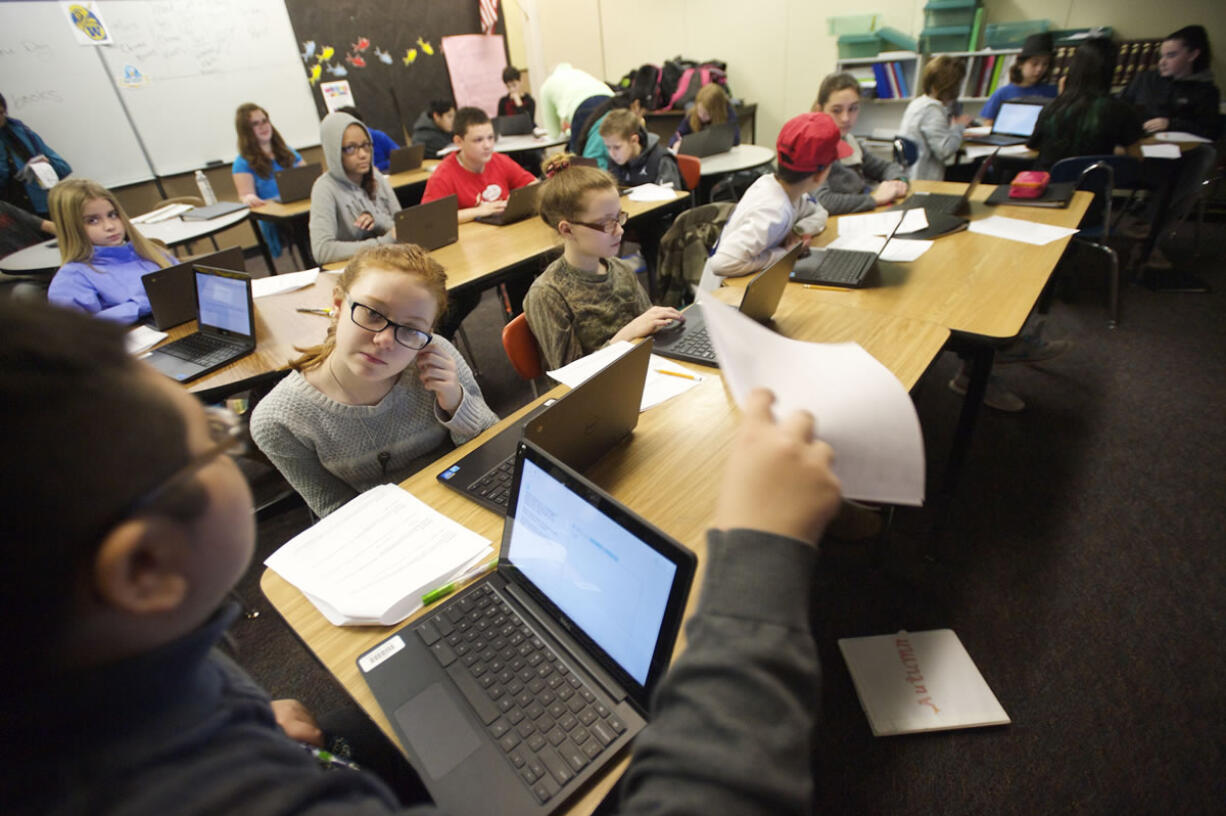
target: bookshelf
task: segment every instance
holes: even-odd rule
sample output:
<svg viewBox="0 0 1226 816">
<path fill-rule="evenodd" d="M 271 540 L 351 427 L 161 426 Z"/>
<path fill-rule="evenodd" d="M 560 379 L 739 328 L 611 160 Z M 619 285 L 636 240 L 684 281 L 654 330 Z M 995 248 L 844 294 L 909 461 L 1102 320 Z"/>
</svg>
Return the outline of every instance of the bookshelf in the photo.
<svg viewBox="0 0 1226 816">
<path fill-rule="evenodd" d="M 840 59 L 836 63 L 836 71 L 849 73 L 856 78 L 861 87 L 862 99 L 885 103 L 907 102 L 915 95 L 918 81 L 920 56 L 915 52 L 905 51 L 881 52 L 878 56 Z"/>
</svg>

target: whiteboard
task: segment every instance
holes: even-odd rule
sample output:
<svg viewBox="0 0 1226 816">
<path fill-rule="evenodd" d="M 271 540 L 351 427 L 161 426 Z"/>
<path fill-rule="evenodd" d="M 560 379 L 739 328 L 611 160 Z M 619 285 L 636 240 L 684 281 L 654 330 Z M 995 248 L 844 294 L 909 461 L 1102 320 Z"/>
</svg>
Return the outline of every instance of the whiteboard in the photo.
<svg viewBox="0 0 1226 816">
<path fill-rule="evenodd" d="M 319 144 L 319 119 L 283 0 L 104 0 L 97 5 L 115 43 L 102 49 L 106 63 L 159 175 L 190 172 L 212 161 L 231 162 L 237 154 L 234 114 L 239 104 L 250 101 L 262 106 L 289 145 L 300 148 Z M 140 81 L 123 83 L 130 67 L 139 72 Z"/>
<path fill-rule="evenodd" d="M 152 179 L 154 174 L 144 157 L 116 93 L 105 72 L 96 46 L 79 45 L 58 2 L 0 2 L 0 91 L 5 97 L 11 117 L 22 120 L 73 167 L 73 176 L 93 179 L 110 188 Z"/>
</svg>

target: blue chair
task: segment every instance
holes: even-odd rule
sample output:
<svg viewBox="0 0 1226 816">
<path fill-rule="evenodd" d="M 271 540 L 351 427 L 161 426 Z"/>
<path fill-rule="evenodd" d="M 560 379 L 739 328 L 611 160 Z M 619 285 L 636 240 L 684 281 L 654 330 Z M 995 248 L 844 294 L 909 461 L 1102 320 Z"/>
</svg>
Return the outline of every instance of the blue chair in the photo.
<svg viewBox="0 0 1226 816">
<path fill-rule="evenodd" d="M 1095 248 L 1107 255 L 1111 271 L 1108 300 L 1109 315 L 1108 328 L 1115 328 L 1118 324 L 1120 271 L 1118 255 L 1107 243 L 1112 227 L 1112 196 L 1116 187 L 1134 187 L 1139 175 L 1139 161 L 1132 157 L 1108 155 L 1073 157 L 1058 161 L 1050 170 L 1051 183 L 1076 182 L 1077 189 L 1094 193 L 1094 200 L 1084 216 L 1074 237 L 1085 245 Z"/>
<path fill-rule="evenodd" d="M 893 150 L 894 162 L 908 168 L 918 160 L 918 145 L 912 140 L 902 136 L 896 136 L 893 141 Z"/>
</svg>

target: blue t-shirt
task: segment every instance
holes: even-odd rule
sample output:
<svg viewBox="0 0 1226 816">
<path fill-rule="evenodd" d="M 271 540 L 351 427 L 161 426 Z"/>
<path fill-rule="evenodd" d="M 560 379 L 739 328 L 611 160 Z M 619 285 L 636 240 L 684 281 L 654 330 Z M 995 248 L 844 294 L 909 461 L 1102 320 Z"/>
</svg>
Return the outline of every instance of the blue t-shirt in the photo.
<svg viewBox="0 0 1226 816">
<path fill-rule="evenodd" d="M 398 144 L 384 132 L 373 128 L 368 128 L 371 138 L 373 149 L 373 162 L 376 168 L 386 174 L 390 167 L 390 152 L 398 148 Z"/>
<path fill-rule="evenodd" d="M 1049 84 L 1038 84 L 1030 86 L 1022 86 L 1009 84 L 999 88 L 988 100 L 984 105 L 979 115 L 981 120 L 995 120 L 998 116 L 1001 103 L 1023 97 L 1038 97 L 1055 98 L 1058 94 L 1057 86 Z"/>
<path fill-rule="evenodd" d="M 282 170 L 289 169 L 280 165 L 274 158 L 272 162 L 272 170 L 266 178 L 256 174 L 247 160 L 240 155 L 233 161 L 232 174 L 247 173 L 253 175 L 255 183 L 255 194 L 260 198 L 266 200 L 279 200 L 279 191 L 276 184 L 275 173 Z M 303 160 L 299 153 L 291 148 L 295 166 Z"/>
</svg>

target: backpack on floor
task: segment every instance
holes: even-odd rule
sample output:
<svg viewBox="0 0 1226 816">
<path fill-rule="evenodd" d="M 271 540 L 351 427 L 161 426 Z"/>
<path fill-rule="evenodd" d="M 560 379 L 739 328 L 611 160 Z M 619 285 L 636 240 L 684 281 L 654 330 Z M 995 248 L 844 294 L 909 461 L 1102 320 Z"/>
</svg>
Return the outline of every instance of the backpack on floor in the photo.
<svg viewBox="0 0 1226 816">
<path fill-rule="evenodd" d="M 714 82 L 722 86 L 731 99 L 731 93 L 728 86 L 725 63 L 713 61 L 696 66 L 684 69 L 678 79 L 676 87 L 663 109 L 684 110 L 688 105 L 692 104 L 699 90 L 706 84 Z"/>
</svg>

